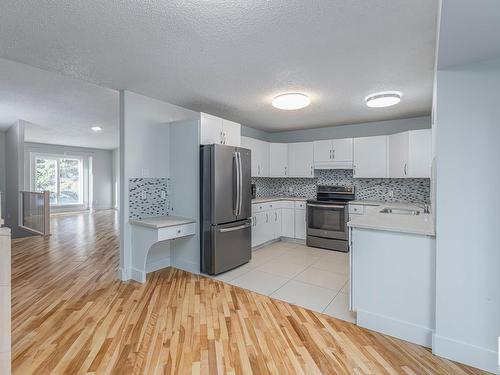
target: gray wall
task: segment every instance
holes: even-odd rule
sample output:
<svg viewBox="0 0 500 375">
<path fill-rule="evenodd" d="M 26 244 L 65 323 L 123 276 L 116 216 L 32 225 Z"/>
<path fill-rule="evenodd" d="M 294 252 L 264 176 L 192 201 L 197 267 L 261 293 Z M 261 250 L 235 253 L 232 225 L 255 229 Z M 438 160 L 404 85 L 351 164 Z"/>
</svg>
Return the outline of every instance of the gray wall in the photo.
<svg viewBox="0 0 500 375">
<path fill-rule="evenodd" d="M 58 145 L 35 143 L 31 143 L 25 142 L 25 188 L 29 190 L 29 178 L 30 158 L 29 153 L 36 152 L 60 155 L 70 155 L 81 156 L 87 159 L 91 156 L 93 161 L 92 165 L 93 173 L 93 198 L 92 207 L 98 209 L 106 209 L 113 208 L 113 150 L 106 150 Z"/>
<path fill-rule="evenodd" d="M 369 136 L 386 135 L 402 132 L 409 130 L 424 129 L 431 128 L 431 116 L 423 116 L 420 117 L 365 123 L 335 126 L 322 128 L 316 128 L 300 130 L 279 132 L 267 132 L 242 125 L 241 132 L 243 137 L 244 136 L 271 142 L 284 143 L 313 141 L 317 140 L 349 138 Z"/>
<path fill-rule="evenodd" d="M 26 233 L 18 228 L 19 218 L 19 191 L 23 189 L 24 185 L 24 176 L 23 172 L 24 160 L 24 121 L 19 121 L 8 129 L 5 135 L 5 184 L 6 188 L 5 201 L 5 222 L 6 226 L 10 227 L 14 238 L 26 235 Z"/>
<path fill-rule="evenodd" d="M 0 192 L 3 194 L 1 195 L 5 194 L 5 132 L 0 132 Z M 3 195 L 2 198 L 2 212 L 0 213 L 1 217 L 5 217 L 5 200 Z"/>
<path fill-rule="evenodd" d="M 242 125 L 241 128 L 241 135 L 247 137 L 258 139 L 265 141 L 269 141 L 270 135 L 270 133 L 263 131 L 262 130 L 249 127 Z"/>
<path fill-rule="evenodd" d="M 500 226 L 500 195 L 497 190 L 500 185 L 500 170 L 498 166 L 500 159 L 500 107 L 498 103 L 500 88 L 500 58 L 441 71 L 437 75 L 437 107 L 435 124 L 437 160 L 436 171 L 436 192 L 437 196 L 436 219 L 437 240 L 436 257 L 436 325 L 433 350 L 436 354 L 493 372 L 497 371 L 498 338 L 500 334 L 500 244 L 498 234 Z M 467 199 L 466 194 L 474 191 L 479 192 L 478 199 Z"/>
<path fill-rule="evenodd" d="M 285 143 L 310 141 L 326 139 L 334 139 L 369 136 L 384 135 L 392 134 L 409 130 L 431 128 L 431 121 L 430 116 L 423 117 L 366 123 L 346 125 L 323 128 L 310 129 L 273 133 L 270 134 L 269 141 L 274 142 L 281 142 Z"/>
</svg>

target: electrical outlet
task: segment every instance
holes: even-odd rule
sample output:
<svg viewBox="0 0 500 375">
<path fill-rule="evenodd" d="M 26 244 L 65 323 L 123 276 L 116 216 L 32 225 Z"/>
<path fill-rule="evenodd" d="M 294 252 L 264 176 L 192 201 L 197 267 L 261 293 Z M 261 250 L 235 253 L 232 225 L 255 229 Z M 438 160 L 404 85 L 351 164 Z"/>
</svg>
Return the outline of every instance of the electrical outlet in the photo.
<svg viewBox="0 0 500 375">
<path fill-rule="evenodd" d="M 389 193 L 389 197 L 392 198 L 394 197 L 394 192 L 391 188 L 388 193 Z"/>
<path fill-rule="evenodd" d="M 161 198 L 164 199 L 166 198 L 166 193 L 163 189 L 161 192 Z"/>
<path fill-rule="evenodd" d="M 142 200 L 146 200 L 147 198 L 146 192 L 144 191 L 142 191 L 140 195 Z"/>
<path fill-rule="evenodd" d="M 290 186 L 288 188 L 288 193 L 293 193 L 293 188 L 294 187 Z"/>
</svg>

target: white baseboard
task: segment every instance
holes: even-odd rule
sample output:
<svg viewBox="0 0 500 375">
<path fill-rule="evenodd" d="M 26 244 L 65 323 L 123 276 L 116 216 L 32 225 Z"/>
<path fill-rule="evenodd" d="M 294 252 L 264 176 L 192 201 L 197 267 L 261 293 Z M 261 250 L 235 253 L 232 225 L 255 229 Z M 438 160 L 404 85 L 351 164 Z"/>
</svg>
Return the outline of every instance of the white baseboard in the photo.
<svg viewBox="0 0 500 375">
<path fill-rule="evenodd" d="M 146 272 L 142 271 L 139 270 L 134 268 L 130 268 L 130 278 L 140 283 L 145 283 L 146 279 Z"/>
<path fill-rule="evenodd" d="M 427 327 L 416 325 L 412 323 L 399 320 L 393 318 L 372 313 L 357 309 L 357 319 L 356 324 L 360 326 L 398 338 L 420 345 L 431 348 L 432 344 L 432 338 L 433 330 Z"/>
<path fill-rule="evenodd" d="M 171 264 L 170 257 L 167 258 L 161 259 L 160 259 L 146 264 L 146 273 L 154 272 L 159 270 L 170 266 Z"/>
<path fill-rule="evenodd" d="M 494 373 L 500 373 L 500 370 L 498 362 L 498 353 L 492 350 L 457 341 L 452 339 L 435 334 L 433 334 L 432 341 L 432 350 L 433 354 L 477 368 Z"/>
<path fill-rule="evenodd" d="M 118 270 L 118 278 L 123 281 L 127 281 L 130 280 L 130 269 L 126 268 L 121 268 L 121 266 Z"/>
</svg>

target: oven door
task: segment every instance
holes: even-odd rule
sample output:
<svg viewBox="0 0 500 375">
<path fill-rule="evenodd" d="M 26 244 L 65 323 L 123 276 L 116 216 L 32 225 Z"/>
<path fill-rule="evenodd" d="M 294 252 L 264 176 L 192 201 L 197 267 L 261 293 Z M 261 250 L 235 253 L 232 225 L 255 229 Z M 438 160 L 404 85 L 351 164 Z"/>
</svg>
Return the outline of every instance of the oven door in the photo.
<svg viewBox="0 0 500 375">
<path fill-rule="evenodd" d="M 347 205 L 337 204 L 307 203 L 307 224 L 308 222 L 307 233 L 310 236 L 314 236 L 327 238 L 347 240 L 348 235 L 347 228 L 348 214 L 346 209 Z"/>
</svg>

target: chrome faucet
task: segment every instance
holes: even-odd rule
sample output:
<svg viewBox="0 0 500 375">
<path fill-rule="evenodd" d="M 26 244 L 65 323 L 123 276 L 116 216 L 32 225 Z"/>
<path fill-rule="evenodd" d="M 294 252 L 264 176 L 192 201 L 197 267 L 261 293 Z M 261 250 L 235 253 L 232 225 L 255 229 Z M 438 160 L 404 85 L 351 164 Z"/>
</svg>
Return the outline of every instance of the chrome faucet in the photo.
<svg viewBox="0 0 500 375">
<path fill-rule="evenodd" d="M 421 204 L 421 203 L 414 202 L 412 204 L 420 208 L 423 208 L 423 213 L 425 214 L 429 214 L 430 212 L 430 205 L 426 203 Z"/>
</svg>

